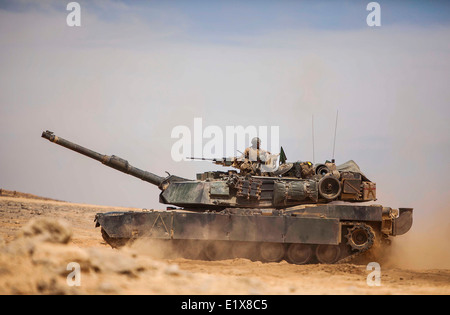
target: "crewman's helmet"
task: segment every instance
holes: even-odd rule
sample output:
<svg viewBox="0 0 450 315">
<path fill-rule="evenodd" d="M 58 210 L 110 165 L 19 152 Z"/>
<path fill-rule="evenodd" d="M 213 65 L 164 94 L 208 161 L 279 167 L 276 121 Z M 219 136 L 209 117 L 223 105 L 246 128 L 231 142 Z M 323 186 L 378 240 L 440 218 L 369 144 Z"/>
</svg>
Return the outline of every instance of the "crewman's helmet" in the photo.
<svg viewBox="0 0 450 315">
<path fill-rule="evenodd" d="M 261 142 L 261 141 L 258 137 L 254 137 L 251 142 L 253 147 L 259 147 Z"/>
</svg>

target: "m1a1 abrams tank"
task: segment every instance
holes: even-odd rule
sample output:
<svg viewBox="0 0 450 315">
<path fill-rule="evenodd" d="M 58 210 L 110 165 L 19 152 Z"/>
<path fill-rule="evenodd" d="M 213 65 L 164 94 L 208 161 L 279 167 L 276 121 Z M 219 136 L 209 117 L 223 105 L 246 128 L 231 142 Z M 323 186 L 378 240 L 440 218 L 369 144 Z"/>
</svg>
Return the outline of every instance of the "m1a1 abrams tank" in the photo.
<svg viewBox="0 0 450 315">
<path fill-rule="evenodd" d="M 287 259 L 290 263 L 303 264 L 311 262 L 332 263 L 346 261 L 369 250 L 376 244 L 390 243 L 389 237 L 405 234 L 411 228 L 413 208 L 394 209 L 377 205 L 360 205 L 364 202 L 376 200 L 376 185 L 364 175 L 353 161 L 336 166 L 334 161 L 315 165 L 309 162 L 284 163 L 267 171 L 259 167 L 250 168 L 253 172 L 235 170 L 198 173 L 196 181 L 172 175 L 161 177 L 130 165 L 127 161 L 116 156 L 103 155 L 59 137 L 47 130 L 41 135 L 50 141 L 94 159 L 108 166 L 157 186 L 161 191 L 159 198 L 161 203 L 171 205 L 167 210 L 148 210 L 136 212 L 120 212 L 98 213 L 95 218 L 96 226 L 100 226 L 104 240 L 113 247 L 120 247 L 137 238 L 158 240 L 181 251 L 188 258 L 218 259 L 232 257 L 243 257 L 271 262 Z M 239 168 L 244 160 L 234 159 L 213 160 L 217 164 Z"/>
</svg>

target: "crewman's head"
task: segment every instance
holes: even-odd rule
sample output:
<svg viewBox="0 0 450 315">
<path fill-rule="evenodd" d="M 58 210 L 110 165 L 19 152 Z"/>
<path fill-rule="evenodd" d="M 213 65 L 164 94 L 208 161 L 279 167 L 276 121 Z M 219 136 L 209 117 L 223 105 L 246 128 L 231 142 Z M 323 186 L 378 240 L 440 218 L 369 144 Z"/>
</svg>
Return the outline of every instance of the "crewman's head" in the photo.
<svg viewBox="0 0 450 315">
<path fill-rule="evenodd" d="M 258 137 L 254 137 L 251 142 L 252 143 L 252 147 L 255 148 L 259 148 L 260 146 L 261 141 Z"/>
</svg>

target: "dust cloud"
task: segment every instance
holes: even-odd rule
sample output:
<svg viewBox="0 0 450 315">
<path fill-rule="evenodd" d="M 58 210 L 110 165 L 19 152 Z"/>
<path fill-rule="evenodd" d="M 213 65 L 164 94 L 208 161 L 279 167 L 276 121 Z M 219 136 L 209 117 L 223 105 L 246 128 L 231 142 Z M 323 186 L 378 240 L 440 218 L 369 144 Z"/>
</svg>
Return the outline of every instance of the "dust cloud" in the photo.
<svg viewBox="0 0 450 315">
<path fill-rule="evenodd" d="M 442 207 L 433 212 L 432 215 L 423 217 L 415 221 L 410 231 L 405 235 L 396 237 L 392 243 L 391 256 L 388 262 L 394 266 L 405 268 L 418 268 L 422 269 L 427 268 L 450 268 L 450 244 L 448 241 L 450 238 L 450 214 L 447 207 Z"/>
</svg>

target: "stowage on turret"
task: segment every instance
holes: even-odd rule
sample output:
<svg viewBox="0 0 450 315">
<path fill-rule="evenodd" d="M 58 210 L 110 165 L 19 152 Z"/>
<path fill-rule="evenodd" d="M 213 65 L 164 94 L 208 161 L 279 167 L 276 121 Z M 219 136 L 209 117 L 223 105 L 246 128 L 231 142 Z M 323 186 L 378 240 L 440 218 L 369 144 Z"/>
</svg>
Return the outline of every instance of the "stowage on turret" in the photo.
<svg viewBox="0 0 450 315">
<path fill-rule="evenodd" d="M 162 177 L 132 166 L 125 160 L 116 156 L 103 155 L 59 137 L 46 130 L 41 136 L 52 142 L 99 161 L 103 164 L 157 186 L 161 191 L 159 198 L 161 203 L 170 205 L 167 210 L 154 210 L 138 212 L 121 212 L 99 213 L 95 216 L 96 226 L 100 226 L 104 239 L 113 247 L 120 247 L 138 238 L 162 241 L 166 246 L 174 248 L 187 258 L 206 259 L 218 259 L 234 257 L 242 257 L 270 262 L 285 259 L 292 263 L 301 264 L 314 262 L 331 263 L 347 261 L 369 250 L 377 243 L 384 245 L 390 244 L 390 237 L 405 234 L 411 228 L 413 208 L 394 209 L 377 205 L 363 205 L 363 202 L 376 201 L 376 185 L 363 174 L 354 160 L 338 165 L 331 160 L 317 165 L 307 161 L 287 162 L 283 149 L 279 155 L 261 151 L 256 143 L 257 157 L 252 159 L 246 151 L 239 157 L 212 159 L 212 163 L 234 168 L 223 171 L 214 171 L 197 174 L 197 179 L 188 179 L 172 175 Z"/>
</svg>

